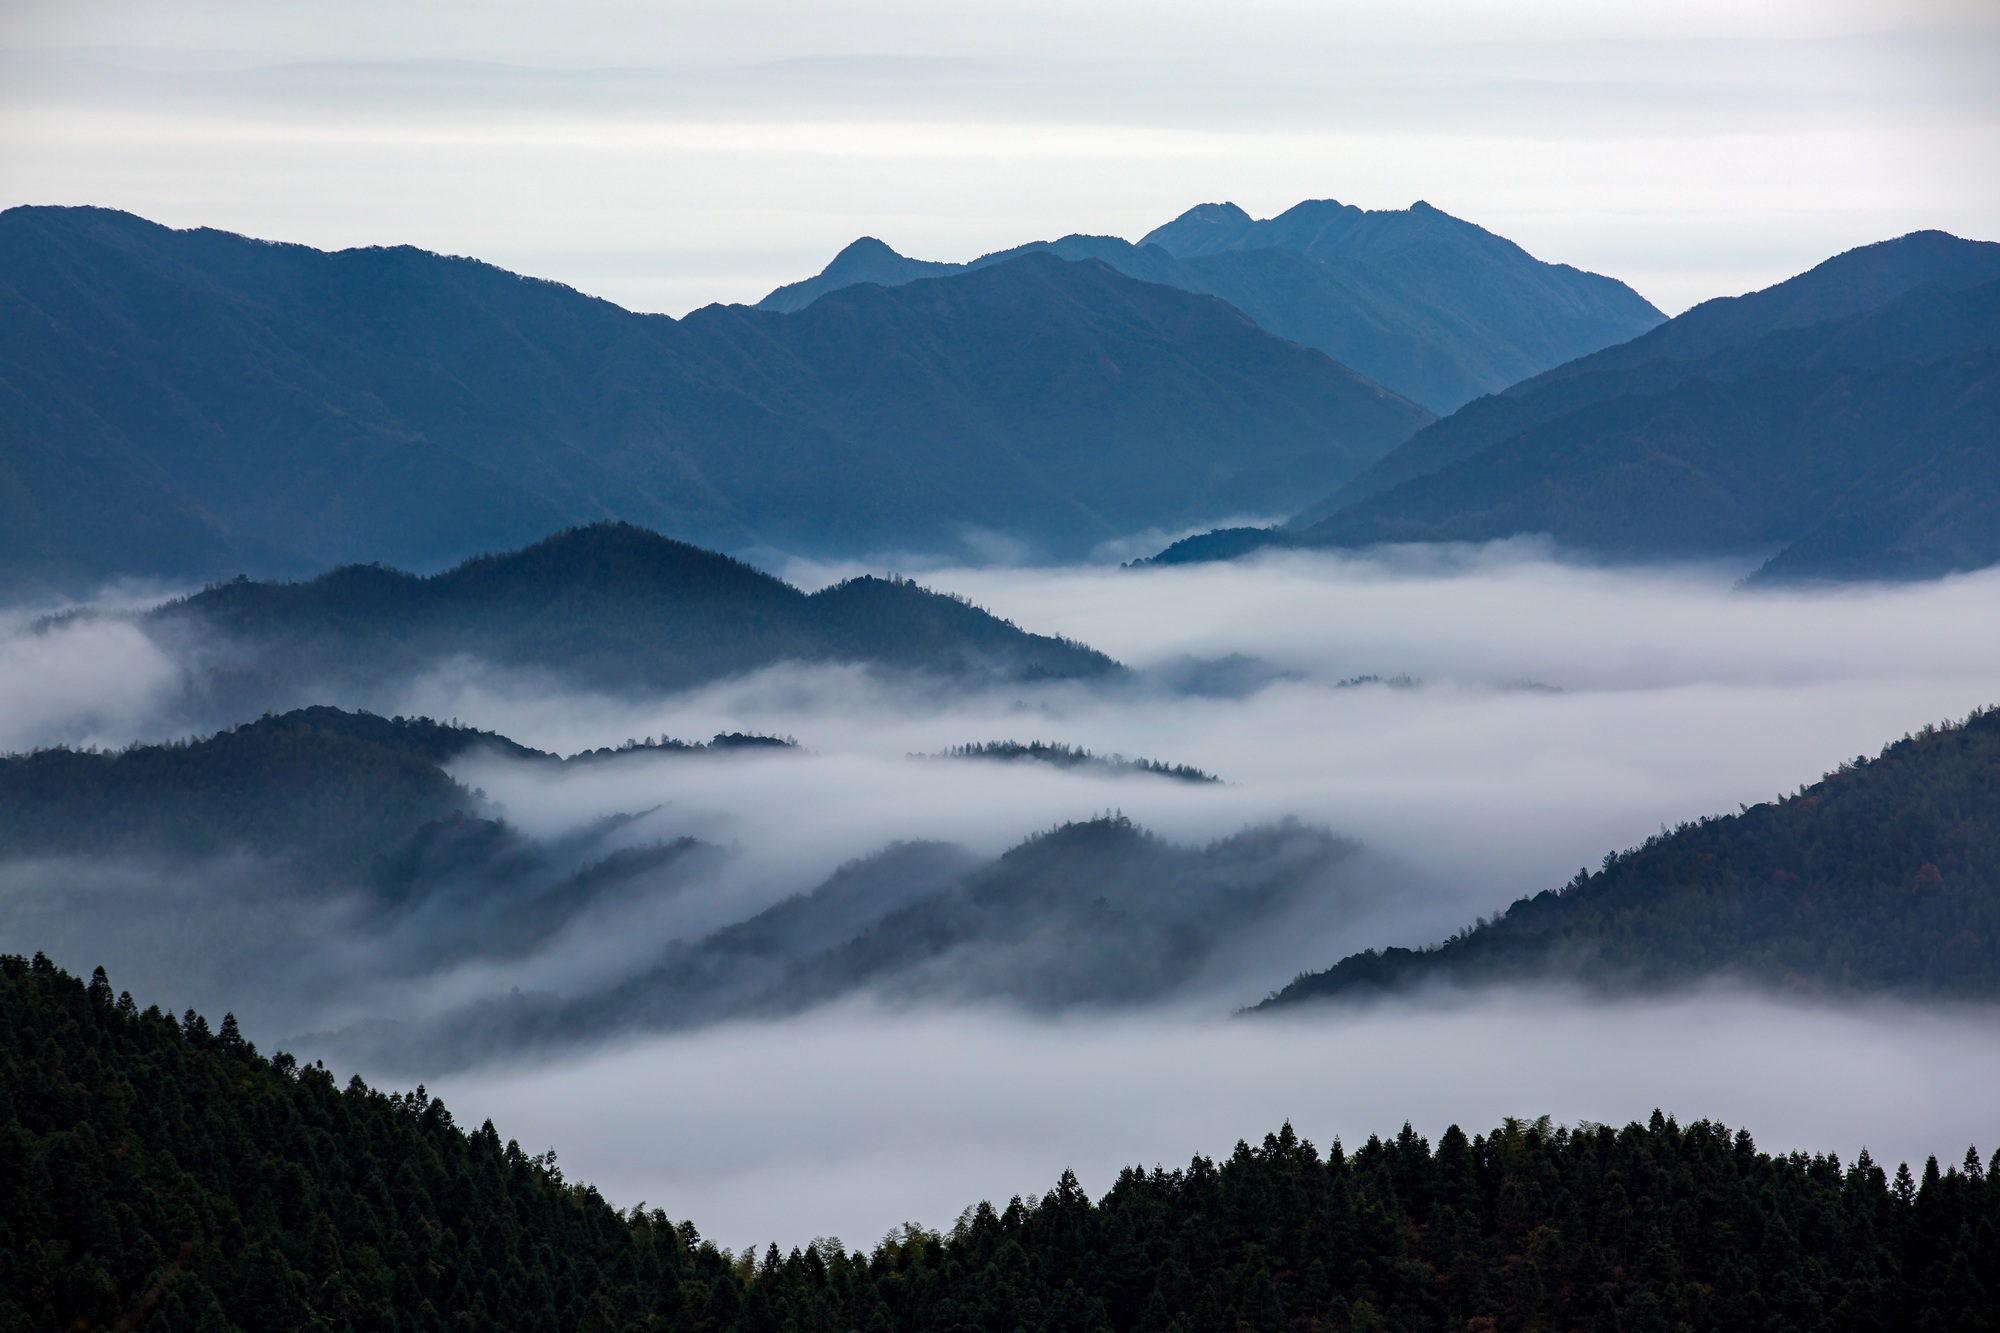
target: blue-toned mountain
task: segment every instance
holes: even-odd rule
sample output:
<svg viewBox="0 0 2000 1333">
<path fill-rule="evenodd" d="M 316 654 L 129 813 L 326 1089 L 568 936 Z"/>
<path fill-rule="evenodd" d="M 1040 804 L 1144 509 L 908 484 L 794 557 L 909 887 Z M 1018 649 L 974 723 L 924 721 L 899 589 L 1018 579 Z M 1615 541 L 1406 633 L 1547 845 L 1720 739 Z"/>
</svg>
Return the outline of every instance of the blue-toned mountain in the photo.
<svg viewBox="0 0 2000 1333">
<path fill-rule="evenodd" d="M 108 209 L 17 208 L 0 215 L 0 562 L 14 586 L 140 575 L 308 572 L 350 560 L 435 568 L 576 524 L 618 517 L 722 549 L 848 556 L 886 552 L 1080 554 L 1105 541 L 1246 512 L 1285 513 L 1369 464 L 1430 419 L 1428 413 L 1315 352 L 1269 334 L 1223 302 L 1043 254 L 903 287 L 851 286 L 795 315 L 713 306 L 680 320 L 634 313 L 558 285 L 407 247 L 328 253 L 207 230 L 175 231 Z"/>
<path fill-rule="evenodd" d="M 1187 540 L 1159 557 L 1167 562 L 1232 556 L 1271 544 L 1350 547 L 1393 542 L 1478 541 L 1539 532 L 1566 547 L 1619 559 L 1732 558 L 1763 561 L 1758 582 L 1928 577 L 2000 562 L 2000 245 L 1925 232 L 1851 251 L 1765 291 L 1705 303 L 1632 342 L 1585 357 L 1466 407 L 1430 427 L 1279 530 L 1227 530 Z"/>
<path fill-rule="evenodd" d="M 1042 250 L 1073 260 L 1096 259 L 1134 278 L 1221 297 L 1273 332 L 1315 349 L 1435 411 L 1446 412 L 1574 358 L 1626 340 L 1659 324 L 1664 316 L 1624 284 L 1600 275 L 1538 260 L 1514 243 L 1421 202 L 1406 210 L 1368 211 L 1329 200 L 1303 202 L 1274 219 L 1258 222 L 1233 204 L 1201 204 L 1134 244 L 1115 237 L 1072 235 L 989 254 L 961 266 L 905 258 L 875 238 L 862 238 L 843 250 L 819 276 L 772 291 L 759 308 L 797 311 L 832 290 L 860 282 L 892 286 L 948 272 L 971 271 Z"/>
</svg>

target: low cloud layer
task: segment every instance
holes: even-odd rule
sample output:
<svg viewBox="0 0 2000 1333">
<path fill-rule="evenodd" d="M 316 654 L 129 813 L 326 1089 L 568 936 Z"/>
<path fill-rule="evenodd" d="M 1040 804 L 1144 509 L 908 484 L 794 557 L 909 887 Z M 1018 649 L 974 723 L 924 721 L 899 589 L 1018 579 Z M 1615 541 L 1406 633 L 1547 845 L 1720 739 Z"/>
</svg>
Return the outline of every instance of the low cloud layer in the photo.
<svg viewBox="0 0 2000 1333">
<path fill-rule="evenodd" d="M 1865 1145 L 1879 1160 L 1957 1159 L 1970 1141 L 1989 1153 L 2000 1140 L 1990 1109 L 2000 1095 L 2000 1029 L 1990 1011 L 1938 1012 L 1886 1007 L 1826 1010 L 1719 992 L 1665 1003 L 1609 1005 L 1561 994 L 1514 993 L 1458 1006 L 1403 1005 L 1269 1022 L 1185 1015 L 1049 1025 L 974 1013 L 910 1018 L 844 1011 L 789 1024 L 741 1026 L 631 1046 L 572 1063 L 447 1079 L 436 1090 L 466 1123 L 488 1117 L 532 1151 L 556 1144 L 570 1177 L 596 1182 L 616 1204 L 662 1207 L 729 1247 L 803 1244 L 822 1234 L 865 1247 L 903 1220 L 946 1227 L 966 1204 L 1049 1190 L 1065 1167 L 1099 1195 L 1124 1165 L 1184 1165 L 1195 1152 L 1225 1156 L 1239 1137 L 1259 1137 L 1287 1120 L 1322 1148 L 1337 1135 L 1351 1148 L 1372 1133 L 1393 1134 L 1406 1119 L 1432 1140 L 1452 1121 L 1481 1132 L 1508 1115 L 1622 1123 L 1660 1108 L 1686 1121 L 1707 1116 L 1749 1128 L 1765 1151 L 1838 1150 L 1846 1161 Z"/>
<path fill-rule="evenodd" d="M 989 859 L 1038 831 L 1115 811 L 1187 848 L 1288 818 L 1360 844 L 1304 915 L 1241 937 L 1215 959 L 1204 987 L 1143 1011 L 1047 1023 L 980 1009 L 834 1010 L 496 1066 L 442 1080 L 457 1112 L 564 1158 L 620 1202 L 664 1205 L 733 1245 L 838 1232 L 861 1244 L 905 1218 L 940 1224 L 977 1197 L 1043 1189 L 1068 1165 L 1101 1190 L 1116 1166 L 1220 1151 L 1289 1117 L 1310 1137 L 1491 1124 L 1504 1113 L 1620 1121 L 1661 1108 L 1745 1122 L 1769 1146 L 1958 1155 L 2000 1089 L 2000 1044 L 1989 1014 L 1892 1008 L 1829 1011 L 1728 994 L 1611 1008 L 1549 995 L 1301 1015 L 1283 1026 L 1222 1018 L 1305 969 L 1369 945 L 1426 943 L 1677 821 L 1769 798 L 1927 722 L 1957 717 L 2000 696 L 2000 574 L 1821 593 L 1738 593 L 1730 570 L 1609 570 L 1563 564 L 1530 545 L 1476 550 L 1363 559 L 1300 555 L 1195 569 L 932 570 L 923 576 L 1031 629 L 1080 637 L 1134 667 L 1131 680 L 963 692 L 888 682 L 857 669 L 777 669 L 664 700 L 565 694 L 470 663 L 446 664 L 400 688 L 399 711 L 460 719 L 563 754 L 652 735 L 793 734 L 800 748 L 688 756 L 656 752 L 563 767 L 468 753 L 451 770 L 530 843 L 556 848 L 585 828 L 614 827 L 605 850 L 696 840 L 700 856 L 630 883 L 503 950 L 429 949 L 436 920 L 375 931 L 357 899 L 300 896 L 248 861 L 174 867 L 35 862 L 0 867 L 0 949 L 49 952 L 74 970 L 102 962 L 144 1002 L 236 1009 L 261 1045 L 368 1017 L 424 1017 L 507 994 L 589 997 L 656 966 L 671 946 L 731 926 L 898 840 L 945 842 Z M 0 632 L 0 744 L 107 743 L 173 734 L 171 669 L 122 621 L 15 622 Z M 1194 765 L 1223 780 L 1190 784 L 1143 773 L 928 758 L 955 745 L 1012 738 Z M 324 1053 L 400 1082 L 427 1073 L 324 1042 Z"/>
</svg>

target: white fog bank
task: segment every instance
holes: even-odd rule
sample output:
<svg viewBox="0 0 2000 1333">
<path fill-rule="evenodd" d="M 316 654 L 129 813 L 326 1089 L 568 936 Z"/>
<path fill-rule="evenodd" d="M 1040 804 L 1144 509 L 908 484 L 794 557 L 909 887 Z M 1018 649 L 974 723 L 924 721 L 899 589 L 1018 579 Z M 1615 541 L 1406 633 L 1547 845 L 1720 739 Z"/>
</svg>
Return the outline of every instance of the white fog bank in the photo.
<svg viewBox="0 0 2000 1333">
<path fill-rule="evenodd" d="M 2000 1026 L 1991 1010 L 1927 1011 L 1890 1006 L 1827 1010 L 1720 992 L 1671 1001 L 1606 1005 L 1560 994 L 1493 996 L 1473 1005 L 1308 1011 L 1277 1022 L 1184 1016 L 1050 1024 L 965 1014 L 904 1019 L 854 1010 L 781 1025 L 732 1027 L 608 1051 L 571 1063 L 452 1078 L 432 1087 L 468 1128 L 486 1117 L 532 1152 L 555 1144 L 569 1178 L 594 1182 L 616 1205 L 661 1207 L 725 1246 L 800 1245 L 825 1234 L 864 1248 L 903 1220 L 946 1228 L 967 1204 L 1047 1191 L 1066 1167 L 1099 1196 L 1124 1165 L 1184 1165 L 1193 1153 L 1225 1156 L 1239 1137 L 1254 1141 L 1286 1120 L 1323 1149 L 1336 1135 L 1351 1149 L 1372 1133 L 1393 1134 L 1406 1119 L 1432 1140 L 1450 1123 L 1484 1132 L 1509 1115 L 1622 1124 L 1660 1108 L 1685 1122 L 1706 1117 L 1749 1129 L 1765 1151 L 1836 1151 L 1848 1161 L 1864 1146 L 1881 1161 L 1955 1160 L 1972 1141 L 1989 1153 L 2000 1140 Z"/>
<path fill-rule="evenodd" d="M 809 753 L 710 767 L 665 761 L 547 779 L 527 769 L 470 761 L 459 772 L 529 826 L 570 824 L 610 809 L 657 809 L 653 827 L 736 844 L 767 893 L 803 890 L 838 864 L 895 838 L 940 838 L 991 854 L 1048 825 L 1114 808 L 1171 837 L 1198 842 L 1288 815 L 1358 839 L 1388 866 L 1404 913 L 1371 920 L 1380 942 L 1417 943 L 1549 886 L 1672 823 L 1769 799 L 1908 732 L 2000 700 L 2000 572 L 1922 585 L 1814 593 L 1739 593 L 1727 572 L 1581 569 L 1508 544 L 1419 563 L 1312 556 L 1180 569 L 939 570 L 923 577 L 1034 630 L 1080 637 L 1136 668 L 1126 688 L 1024 687 L 968 696 L 888 686 L 857 670 L 777 670 L 649 705 L 553 695 L 477 674 L 439 674 L 410 691 L 408 710 L 463 718 L 544 748 L 567 751 L 658 733 L 693 738 L 737 730 L 796 736 Z M 1221 786 L 1193 786 L 1137 776 L 1111 782 L 1034 767 L 912 761 L 908 756 L 990 739 L 1044 740 L 1198 766 L 1225 779 Z M 1231 698 L 1177 693 L 1164 682 L 1187 679 L 1188 658 L 1261 662 L 1220 674 L 1270 682 Z"/>
</svg>

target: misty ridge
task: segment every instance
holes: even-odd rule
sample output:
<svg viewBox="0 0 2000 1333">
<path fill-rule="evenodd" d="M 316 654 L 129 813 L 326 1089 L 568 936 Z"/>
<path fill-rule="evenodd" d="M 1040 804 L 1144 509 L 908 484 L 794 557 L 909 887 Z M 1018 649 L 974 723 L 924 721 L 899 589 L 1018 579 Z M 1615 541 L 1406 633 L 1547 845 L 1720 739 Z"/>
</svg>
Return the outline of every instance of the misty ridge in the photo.
<svg viewBox="0 0 2000 1333">
<path fill-rule="evenodd" d="M 424 578 L 375 565 L 344 567 L 303 582 L 228 581 L 137 614 L 135 624 L 180 670 L 187 724 L 215 726 L 255 714 L 321 704 L 392 710 L 412 679 L 444 667 L 469 663 L 538 679 L 552 689 L 653 697 L 783 663 L 848 663 L 964 689 L 1004 682 L 1115 679 L 1120 664 L 1076 641 L 1027 632 L 960 599 L 897 578 L 855 577 L 809 594 L 736 560 L 621 523 L 564 531 L 522 550 L 477 558 L 443 573 Z"/>
<path fill-rule="evenodd" d="M 1722 977 L 1785 990 L 1839 994 L 1898 991 L 1917 996 L 1992 999 L 2000 989 L 1993 932 L 2000 928 L 2000 879 L 1994 841 L 2000 832 L 2000 711 L 1985 709 L 1954 725 L 1930 726 L 1887 746 L 1873 759 L 1861 755 L 1779 801 L 1685 823 L 1634 848 L 1605 855 L 1601 869 L 1526 899 L 1429 949 L 1366 950 L 1316 974 L 1303 975 L 1258 1007 L 1267 1011 L 1310 1001 L 1373 996 L 1439 986 L 1474 987 L 1571 979 L 1607 991 L 1650 991 Z"/>
<path fill-rule="evenodd" d="M 712 719 L 716 739 L 698 745 L 666 736 L 574 748 L 567 759 L 496 730 L 314 708 L 240 725 L 205 740 L 95 754 L 47 749 L 0 765 L 5 929 L 234 1007 L 370 1068 L 455 1068 L 738 1019 L 771 1022 L 849 1002 L 1086 1014 L 1189 1005 L 1220 1015 L 1351 953 L 1422 944 L 1448 916 L 1501 909 L 1494 871 L 1506 834 L 1370 822 L 1348 796 L 1277 782 L 1291 750 L 1363 793 L 1391 755 L 1356 752 L 1352 733 L 1309 730 L 1377 718 L 1435 719 L 1461 734 L 1438 753 L 1439 774 L 1464 762 L 1468 718 L 1589 717 L 1647 707 L 1645 693 L 1520 691 L 1505 684 L 1548 669 L 1502 652 L 1485 692 L 1468 694 L 1434 663 L 1391 649 L 1434 682 L 1328 661 L 1317 678 L 1282 675 L 1241 696 L 1068 693 L 1065 681 L 1026 682 L 953 700 L 878 677 L 859 696 L 727 679 L 614 714 Z M 1547 947 L 1471 950 L 1511 962 L 1449 975 L 1463 990 L 1570 979 L 1640 993 L 1742 978 L 1781 987 L 1982 997 L 1982 971 L 1937 969 L 1982 958 L 1993 887 L 1978 872 L 1976 831 L 1990 806 L 1976 756 L 1834 810 L 1822 852 L 1758 814 L 1710 883 L 1628 875 L 1615 895 L 1637 935 L 1614 913 L 1538 930 Z M 1205 711 L 1233 745 L 1225 785 L 1172 758 L 1114 763 L 1067 741 L 911 747 L 912 728 L 982 729 L 1023 706 L 1097 729 L 1118 718 L 1156 733 L 1162 720 Z M 1338 577 L 1323 586 L 1350 600 L 1317 633 L 1364 635 L 1373 598 L 1407 624 L 1412 597 L 1477 605 L 1550 576 L 1530 567 Z M 1902 592 L 1855 601 L 1725 598 L 1699 606 L 1757 624 L 1794 617 L 1803 646 L 1882 642 L 1895 616 L 1933 617 Z M 1133 618 L 1118 636 L 1155 623 L 1130 590 L 1150 587 L 1188 615 L 1190 590 L 1223 577 L 1218 607 L 1314 567 L 1091 575 Z M 1567 570 L 1547 596 L 1574 607 L 1597 593 L 1651 635 L 1682 587 Z M 1765 894 L 1767 916 L 1721 932 L 1702 913 L 1719 892 L 1731 912 Z M 1934 962 L 1916 970 L 1878 967 L 1843 938 Z M 1426 852 L 1458 847 L 1460 868 L 1416 869 Z M 1172 640 L 1130 656 L 1142 664 L 1185 657 Z M 1623 941 L 1590 967 L 1577 961 L 1589 941 Z M 565 704 L 602 735 L 586 693 Z M 1912 892 L 1932 864 L 1948 892 Z M 1869 849 L 1894 846 L 1894 863 L 1867 870 Z M 1852 899 L 1837 912 L 1804 909 L 1839 892 Z M 1296 609 L 1315 585 L 1303 582 L 1277 602 Z M 1980 600 L 1979 584 L 1928 596 Z M 1981 719 L 1940 736 L 1986 736 Z M 1553 824 L 1525 792 L 1521 815 Z M 1716 642 L 1734 645 L 1741 631 L 1718 622 Z M 1561 882 L 1545 869 L 1530 896 Z"/>
<path fill-rule="evenodd" d="M 1249 830 L 1201 848 L 1179 848 L 1115 815 L 1065 825 L 1033 837 L 990 862 L 943 843 L 900 843 L 836 871 L 824 884 L 698 940 L 676 940 L 644 971 L 602 991 L 572 996 L 515 993 L 409 1024 L 364 1023 L 308 1038 L 314 1047 L 375 1068 L 445 1071 L 496 1058 L 557 1052 L 619 1036 L 674 1031 L 730 1019 L 781 1020 L 827 1004 L 860 999 L 892 1009 L 993 1004 L 1034 1014 L 1090 1013 L 1181 1001 L 1238 985 L 1245 951 L 1255 953 L 1263 936 L 1355 889 L 1346 871 L 1356 848 L 1326 832 L 1291 824 Z"/>
<path fill-rule="evenodd" d="M 126 967 L 185 985 L 229 977 L 237 1007 L 300 1024 L 353 1015 L 388 995 L 406 1006 L 459 971 L 486 972 L 485 985 L 579 931 L 654 931 L 653 961 L 623 981 L 601 976 L 568 998 L 537 994 L 390 1026 L 379 1021 L 314 1039 L 375 1065 L 397 1059 L 428 1069 L 635 1031 L 675 1029 L 740 1016 L 780 1016 L 864 993 L 883 1000 L 1004 1003 L 1047 1010 L 1151 1003 L 1235 981 L 1279 917 L 1336 896 L 1352 844 L 1288 823 L 1251 830 L 1201 849 L 1181 849 L 1117 816 L 1065 824 L 991 860 L 949 843 L 900 842 L 836 870 L 825 883 L 709 932 L 658 916 L 659 908 L 708 889 L 735 856 L 729 845 L 657 830 L 651 809 L 604 812 L 550 833 L 524 831 L 447 767 L 468 756 L 537 773 L 585 772 L 601 783 L 630 765 L 812 764 L 791 740 L 726 732 L 703 744 L 649 738 L 560 758 L 469 727 L 317 707 L 245 724 L 204 740 L 107 752 L 44 750 L 0 760 L 0 923 L 118 956 Z M 1179 766 L 1104 766 L 1112 775 L 1181 778 Z"/>
<path fill-rule="evenodd" d="M 1004 763 L 1031 762 L 1047 764 L 1060 769 L 1094 769 L 1114 773 L 1148 773 L 1188 782 L 1205 783 L 1219 782 L 1220 778 L 1192 766 L 1144 758 L 1128 759 L 1121 755 L 1097 755 L 1088 750 L 1063 743 L 1035 741 L 1024 744 L 1013 740 L 961 744 L 935 755 L 912 755 L 921 759 L 967 760 Z"/>
</svg>

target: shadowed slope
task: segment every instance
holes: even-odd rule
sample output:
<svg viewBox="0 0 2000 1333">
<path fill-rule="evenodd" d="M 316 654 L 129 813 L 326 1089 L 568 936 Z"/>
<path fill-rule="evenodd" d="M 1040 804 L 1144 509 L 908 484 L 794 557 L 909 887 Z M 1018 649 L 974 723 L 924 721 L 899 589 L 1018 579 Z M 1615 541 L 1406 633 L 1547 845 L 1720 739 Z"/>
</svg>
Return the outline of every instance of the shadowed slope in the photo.
<svg viewBox="0 0 2000 1333">
<path fill-rule="evenodd" d="M 1992 998 L 2000 988 L 2000 711 L 1990 710 L 1887 746 L 1876 760 L 1857 759 L 1790 797 L 1681 827 L 1617 855 L 1559 891 L 1546 891 L 1432 949 L 1369 951 L 1294 981 L 1259 1008 L 1438 984 L 1465 986 L 1575 978 L 1614 990 L 1686 984 L 1705 978 L 1736 978 L 1794 989 Z"/>
</svg>

